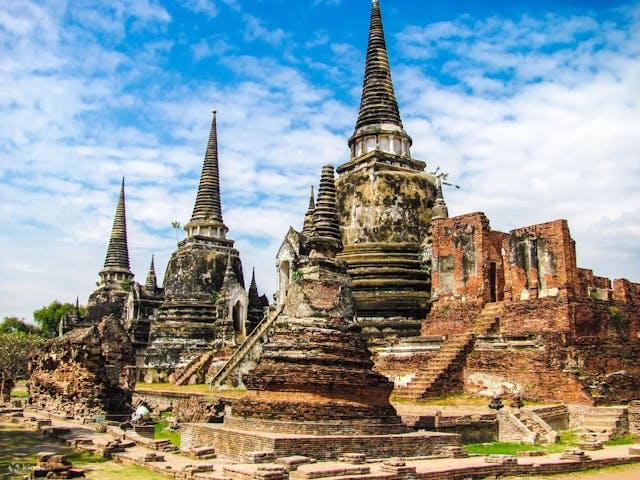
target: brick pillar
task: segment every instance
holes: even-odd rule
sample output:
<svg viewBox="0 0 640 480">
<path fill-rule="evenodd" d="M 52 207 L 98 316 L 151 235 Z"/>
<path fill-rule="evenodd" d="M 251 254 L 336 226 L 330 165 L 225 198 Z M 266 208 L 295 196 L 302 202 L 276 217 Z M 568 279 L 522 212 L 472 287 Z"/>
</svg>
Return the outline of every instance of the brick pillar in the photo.
<svg viewBox="0 0 640 480">
<path fill-rule="evenodd" d="M 629 427 L 629 433 L 640 437 L 640 400 L 630 402 L 628 409 Z"/>
</svg>

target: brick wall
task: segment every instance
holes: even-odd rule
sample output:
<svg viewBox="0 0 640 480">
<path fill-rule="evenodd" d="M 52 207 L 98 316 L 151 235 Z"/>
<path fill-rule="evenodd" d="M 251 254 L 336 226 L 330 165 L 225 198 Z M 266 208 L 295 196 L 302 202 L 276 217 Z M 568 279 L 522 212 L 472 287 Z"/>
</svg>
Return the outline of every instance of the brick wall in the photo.
<svg viewBox="0 0 640 480">
<path fill-rule="evenodd" d="M 629 433 L 640 437 L 640 400 L 635 400 L 630 403 L 628 409 Z"/>
<path fill-rule="evenodd" d="M 477 299 L 464 301 L 460 300 L 447 300 L 443 299 L 435 302 L 427 318 L 423 323 L 421 329 L 421 335 L 428 336 L 456 334 L 463 333 L 469 329 L 482 309 L 483 303 L 482 299 Z"/>
<path fill-rule="evenodd" d="M 190 451 L 203 446 L 213 446 L 218 456 L 238 461 L 244 460 L 244 453 L 254 451 L 273 452 L 279 457 L 302 455 L 318 459 L 334 459 L 345 453 L 353 452 L 362 453 L 372 458 L 376 458 L 425 456 L 438 454 L 442 447 L 461 444 L 460 436 L 456 435 L 427 432 L 418 432 L 399 435 L 353 436 L 310 436 L 300 435 L 278 436 L 273 434 L 267 435 L 245 431 L 233 430 L 222 425 L 204 424 L 182 424 L 181 429 L 181 450 Z"/>
<path fill-rule="evenodd" d="M 434 298 L 458 298 L 469 299 L 484 298 L 487 289 L 490 241 L 489 234 L 489 221 L 483 213 L 477 212 L 469 214 L 433 222 L 433 253 L 432 290 Z"/>
<path fill-rule="evenodd" d="M 511 231 L 508 239 L 502 244 L 505 251 L 505 288 L 506 298 L 513 300 L 533 298 L 540 296 L 566 295 L 568 289 L 573 289 L 577 282 L 577 273 L 575 249 L 575 243 L 571 238 L 566 220 L 558 220 L 550 222 L 516 229 Z"/>
</svg>

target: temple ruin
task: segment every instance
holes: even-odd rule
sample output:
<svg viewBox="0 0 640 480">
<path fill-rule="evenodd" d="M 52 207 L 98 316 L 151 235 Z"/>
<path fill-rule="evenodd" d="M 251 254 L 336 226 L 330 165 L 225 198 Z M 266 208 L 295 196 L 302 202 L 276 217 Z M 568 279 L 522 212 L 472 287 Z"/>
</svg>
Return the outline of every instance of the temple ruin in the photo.
<svg viewBox="0 0 640 480">
<path fill-rule="evenodd" d="M 458 435 L 408 432 L 388 400 L 394 386 L 385 376 L 373 371 L 373 362 L 360 326 L 355 321 L 355 304 L 344 262 L 337 256 L 343 247 L 338 222 L 333 166 L 324 166 L 317 199 L 314 206 L 312 222 L 302 240 L 296 261 L 295 274 L 284 295 L 283 307 L 270 324 L 272 332 L 255 367 L 242 378 L 248 391 L 232 408 L 221 424 L 189 424 L 182 427 L 182 449 L 188 451 L 204 446 L 213 447 L 218 455 L 240 461 L 253 452 L 267 449 L 278 457 L 305 455 L 318 459 L 333 458 L 355 451 L 367 456 L 379 457 L 445 454 L 447 448 L 459 446 L 460 439 Z"/>
</svg>

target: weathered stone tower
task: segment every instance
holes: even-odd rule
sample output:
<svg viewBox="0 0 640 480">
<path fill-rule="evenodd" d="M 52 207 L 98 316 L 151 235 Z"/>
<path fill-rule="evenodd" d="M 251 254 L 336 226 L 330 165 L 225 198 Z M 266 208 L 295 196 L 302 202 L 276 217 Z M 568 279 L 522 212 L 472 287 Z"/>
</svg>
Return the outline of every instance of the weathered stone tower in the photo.
<svg viewBox="0 0 640 480">
<path fill-rule="evenodd" d="M 268 320 L 269 338 L 262 346 L 262 353 L 254 367 L 242 377 L 248 393 L 237 401 L 225 416 L 223 424 L 184 424 L 181 430 L 181 449 L 191 451 L 202 446 L 214 447 L 220 457 L 241 460 L 268 451 L 279 457 L 303 456 L 318 459 L 335 459 L 351 451 L 372 458 L 438 455 L 461 442 L 458 435 L 408 431 L 388 399 L 394 384 L 375 370 L 361 327 L 354 320 L 355 304 L 345 263 L 336 256 L 343 249 L 337 213 L 333 166 L 323 166 L 317 202 L 310 202 L 310 212 L 305 217 L 306 234 L 290 229 L 283 246 L 292 245 L 295 251 L 286 252 L 296 269 L 289 284 L 280 292 L 279 305 Z"/>
<path fill-rule="evenodd" d="M 106 256 L 104 267 L 99 274 L 100 278 L 97 289 L 91 294 L 88 300 L 85 324 L 97 324 L 106 316 L 113 315 L 117 318 L 121 318 L 132 279 L 134 275 L 130 269 L 127 237 L 125 203 L 125 184 L 123 178 Z"/>
<path fill-rule="evenodd" d="M 141 368 L 144 364 L 144 358 L 149 339 L 150 327 L 151 322 L 157 315 L 158 310 L 164 300 L 164 290 L 158 286 L 154 262 L 154 257 L 152 256 L 150 267 L 144 285 L 134 282 L 132 283 L 127 300 L 125 312 L 122 319 L 123 325 L 130 337 L 136 352 L 136 365 Z"/>
<path fill-rule="evenodd" d="M 164 279 L 164 291 L 165 299 L 160 308 L 156 319 L 152 321 L 145 361 L 147 380 L 162 379 L 179 365 L 184 364 L 202 352 L 209 350 L 231 338 L 240 338 L 244 336 L 248 301 L 244 286 L 242 267 L 238 251 L 233 247 L 234 241 L 225 237 L 228 230 L 222 219 L 220 196 L 216 112 L 214 111 L 201 177 L 191 220 L 185 226 L 186 238 L 179 243 L 168 264 Z M 223 288 L 226 273 L 233 278 L 244 295 L 234 295 L 232 299 Z M 219 314 L 219 300 L 223 295 L 230 303 L 227 309 L 230 322 L 217 322 Z M 233 327 L 233 332 L 226 332 L 226 323 Z M 229 261 L 232 268 L 226 268 Z"/>
<path fill-rule="evenodd" d="M 358 320 L 369 337 L 419 335 L 421 321 L 428 312 L 430 283 L 421 248 L 428 233 L 436 191 L 436 183 L 433 175 L 425 171 L 426 163 L 411 158 L 410 150 L 412 140 L 403 127 L 392 82 L 379 4 L 374 0 L 372 4 L 367 57 L 360 108 L 354 132 L 348 142 L 351 154 L 349 161 L 337 168 L 338 177 L 336 182 L 339 219 L 344 249 L 339 255 L 347 264 L 357 308 Z"/>
<path fill-rule="evenodd" d="M 256 367 L 243 378 L 249 392 L 233 409 L 233 417 L 241 417 L 253 427 L 251 420 L 256 420 L 255 428 L 260 429 L 264 421 L 278 421 L 280 430 L 289 428 L 290 433 L 308 433 L 303 422 L 311 422 L 312 428 L 320 428 L 316 422 L 331 420 L 341 421 L 331 425 L 332 433 L 360 431 L 387 433 L 405 431 L 406 427 L 401 423 L 389 401 L 393 385 L 382 375 L 372 371 L 373 363 L 360 327 L 353 322 L 354 304 L 350 289 L 350 280 L 344 269 L 344 263 L 335 257 L 342 247 L 336 209 L 336 198 L 333 166 L 324 166 L 313 216 L 313 232 L 304 245 L 305 255 L 300 262 L 299 275 L 287 289 L 283 315 L 275 322 L 273 338 L 265 347 L 261 358 Z"/>
</svg>

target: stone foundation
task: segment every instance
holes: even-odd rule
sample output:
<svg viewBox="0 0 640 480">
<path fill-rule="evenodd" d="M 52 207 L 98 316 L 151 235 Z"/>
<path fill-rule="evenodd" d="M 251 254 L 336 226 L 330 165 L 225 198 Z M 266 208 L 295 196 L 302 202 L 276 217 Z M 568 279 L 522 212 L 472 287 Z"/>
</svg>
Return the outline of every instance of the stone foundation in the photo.
<svg viewBox="0 0 640 480">
<path fill-rule="evenodd" d="M 287 457 L 295 455 L 302 455 L 318 459 L 335 459 L 346 453 L 356 452 L 364 454 L 369 458 L 410 457 L 439 455 L 444 447 L 461 445 L 460 435 L 428 432 L 421 432 L 392 435 L 343 435 L 339 436 L 319 435 L 300 435 L 245 431 L 214 424 L 184 424 L 181 428 L 181 450 L 190 451 L 200 447 L 207 446 L 214 447 L 218 456 L 236 461 L 243 461 L 247 452 L 274 452 L 276 457 Z"/>
</svg>

